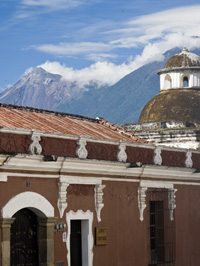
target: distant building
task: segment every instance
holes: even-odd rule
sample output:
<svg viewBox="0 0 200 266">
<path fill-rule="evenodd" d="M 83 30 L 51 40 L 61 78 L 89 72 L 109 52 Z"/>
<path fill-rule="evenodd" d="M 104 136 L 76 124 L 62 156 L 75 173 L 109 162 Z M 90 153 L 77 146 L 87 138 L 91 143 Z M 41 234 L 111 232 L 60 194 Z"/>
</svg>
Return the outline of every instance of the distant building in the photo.
<svg viewBox="0 0 200 266">
<path fill-rule="evenodd" d="M 199 148 L 200 134 L 200 57 L 184 48 L 182 52 L 171 57 L 167 62 L 162 70 L 158 71 L 160 78 L 160 94 L 152 98 L 145 106 L 139 118 L 138 124 L 127 124 L 121 126 L 127 130 L 133 132 L 137 135 L 158 145 L 164 145 L 173 147 L 192 148 L 197 149 Z"/>
</svg>

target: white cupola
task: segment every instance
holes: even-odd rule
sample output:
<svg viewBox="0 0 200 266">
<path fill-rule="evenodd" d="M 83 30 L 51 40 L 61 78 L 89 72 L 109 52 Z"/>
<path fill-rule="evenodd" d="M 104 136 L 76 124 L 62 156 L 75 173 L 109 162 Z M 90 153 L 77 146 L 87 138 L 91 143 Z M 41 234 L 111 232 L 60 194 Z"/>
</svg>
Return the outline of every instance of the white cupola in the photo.
<svg viewBox="0 0 200 266">
<path fill-rule="evenodd" d="M 189 52 L 187 48 L 184 48 L 181 53 L 175 55 L 168 60 L 163 69 L 157 72 L 160 76 L 160 92 L 163 92 L 168 90 L 183 89 L 200 89 L 200 56 L 197 55 L 193 53 Z"/>
</svg>

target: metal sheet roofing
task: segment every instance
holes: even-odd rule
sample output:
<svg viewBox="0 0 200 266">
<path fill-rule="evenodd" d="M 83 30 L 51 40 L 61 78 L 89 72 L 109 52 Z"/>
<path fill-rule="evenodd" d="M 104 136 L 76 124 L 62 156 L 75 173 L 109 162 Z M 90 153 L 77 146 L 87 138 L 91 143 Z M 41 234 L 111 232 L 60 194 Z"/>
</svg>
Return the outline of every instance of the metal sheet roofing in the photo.
<svg viewBox="0 0 200 266">
<path fill-rule="evenodd" d="M 97 119 L 81 116 L 50 111 L 42 110 L 26 107 L 17 106 L 13 105 L 8 105 L 0 104 L 0 127 L 12 128 L 19 129 L 36 130 L 43 131 L 49 133 L 59 133 L 73 135 L 82 135 L 89 136 L 94 138 L 110 140 L 121 140 L 133 142 L 139 142 L 144 143 L 147 142 L 129 132 L 102 119 Z"/>
</svg>

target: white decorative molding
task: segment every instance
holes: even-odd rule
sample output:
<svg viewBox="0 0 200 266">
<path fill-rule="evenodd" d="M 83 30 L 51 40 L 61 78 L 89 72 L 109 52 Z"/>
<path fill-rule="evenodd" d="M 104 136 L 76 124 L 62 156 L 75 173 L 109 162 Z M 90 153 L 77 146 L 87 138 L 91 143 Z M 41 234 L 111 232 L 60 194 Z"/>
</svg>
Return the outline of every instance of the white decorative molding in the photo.
<svg viewBox="0 0 200 266">
<path fill-rule="evenodd" d="M 146 193 L 147 187 L 140 187 L 139 185 L 138 190 L 138 206 L 140 214 L 140 221 L 143 221 L 144 219 L 143 215 L 144 209 L 145 209 L 147 205 L 146 204 Z"/>
<path fill-rule="evenodd" d="M 40 142 L 41 138 L 40 135 L 34 133 L 34 131 L 32 131 L 32 133 L 31 138 L 32 142 L 29 147 L 29 153 L 33 155 L 36 154 L 36 155 L 40 155 L 42 151 L 42 147 L 39 142 Z"/>
<path fill-rule="evenodd" d="M 141 180 L 140 183 L 140 187 L 155 188 L 159 188 L 172 189 L 174 188 L 174 184 L 170 181 L 150 180 Z"/>
<path fill-rule="evenodd" d="M 101 216 L 100 216 L 102 208 L 104 207 L 103 200 L 103 189 L 107 186 L 105 185 L 96 185 L 94 190 L 95 192 L 95 207 L 97 215 L 97 219 L 99 223 L 101 220 Z"/>
<path fill-rule="evenodd" d="M 120 143 L 118 147 L 118 151 L 117 156 L 118 161 L 122 162 L 126 162 L 127 160 L 127 155 L 125 151 L 126 150 L 126 146 L 124 142 L 123 144 L 120 140 Z"/>
<path fill-rule="evenodd" d="M 155 150 L 154 151 L 154 164 L 157 165 L 162 165 L 162 159 L 161 152 L 161 148 L 157 146 Z"/>
<path fill-rule="evenodd" d="M 176 198 L 175 194 L 177 190 L 178 189 L 169 189 L 168 192 L 168 206 L 170 213 L 170 221 L 173 221 L 174 220 L 174 216 L 173 214 L 174 212 L 175 207 L 176 209 L 175 198 Z"/>
<path fill-rule="evenodd" d="M 9 200 L 6 204 L 2 209 L 2 218 L 10 218 L 18 211 L 24 208 L 28 208 L 30 209 L 34 212 L 40 217 L 54 217 L 54 208 L 48 200 L 41 195 L 37 193 L 33 192 L 24 192 L 19 194 L 18 194 Z"/>
<path fill-rule="evenodd" d="M 60 218 L 62 218 L 65 210 L 67 207 L 67 189 L 69 185 L 69 183 L 65 182 L 62 182 L 58 183 L 58 190 L 59 188 L 58 197 L 58 201 L 57 205 L 59 210 Z"/>
<path fill-rule="evenodd" d="M 0 175 L 0 182 L 7 182 L 7 175 L 8 177 L 7 173 L 3 172 L 1 172 Z"/>
<path fill-rule="evenodd" d="M 82 233 L 81 231 L 82 253 L 82 266 L 93 266 L 93 248 L 94 244 L 92 228 L 93 218 L 93 213 L 88 210 L 85 212 L 81 211 L 83 210 L 79 210 L 76 212 L 71 211 L 67 213 L 66 214 L 66 220 L 68 229 L 67 232 L 67 237 L 66 244 L 68 252 L 67 255 L 67 259 L 68 265 L 71 265 L 70 256 L 70 242 L 71 224 L 71 220 L 81 220 L 81 227 Z"/>
<path fill-rule="evenodd" d="M 86 148 L 86 143 L 87 145 L 86 139 L 80 136 L 77 142 L 78 146 L 77 151 L 76 149 L 76 154 L 78 158 L 82 159 L 86 159 L 88 155 L 88 152 Z"/>
<path fill-rule="evenodd" d="M 191 151 L 187 151 L 186 154 L 185 166 L 188 168 L 192 168 L 193 164 L 192 157 L 192 152 Z"/>
<path fill-rule="evenodd" d="M 164 181 L 155 181 L 145 180 L 141 180 L 138 189 L 138 205 L 140 213 L 140 220 L 143 221 L 143 212 L 146 207 L 146 190 L 149 188 L 158 188 L 167 189 L 168 191 L 168 206 L 170 213 L 170 218 L 171 222 L 174 218 L 173 215 L 173 212 L 176 206 L 175 203 L 175 193 L 177 190 L 178 189 L 174 189 L 174 185 L 172 182 Z"/>
</svg>

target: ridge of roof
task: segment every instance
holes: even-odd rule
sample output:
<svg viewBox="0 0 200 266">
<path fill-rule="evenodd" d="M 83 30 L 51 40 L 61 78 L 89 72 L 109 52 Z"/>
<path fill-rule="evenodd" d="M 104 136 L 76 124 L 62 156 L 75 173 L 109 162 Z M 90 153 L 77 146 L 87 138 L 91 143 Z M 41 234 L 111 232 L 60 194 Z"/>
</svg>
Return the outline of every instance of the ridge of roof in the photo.
<svg viewBox="0 0 200 266">
<path fill-rule="evenodd" d="M 137 136 L 136 136 L 132 133 L 131 132 L 124 129 L 117 125 L 111 123 L 102 118 L 99 120 L 99 124 L 103 125 L 113 130 L 113 131 L 117 131 L 120 134 L 125 136 L 138 143 L 142 143 L 153 144 L 151 143 L 150 142 L 143 139 Z"/>
<path fill-rule="evenodd" d="M 0 103 L 0 107 L 12 109 L 15 109 L 20 110 L 33 112 L 40 113 L 48 114 L 58 116 L 64 117 L 68 117 L 73 119 L 84 120 L 92 122 L 98 122 L 99 118 L 94 118 L 86 116 L 74 114 L 61 112 L 51 110 L 36 108 L 32 107 L 24 106 L 9 104 Z"/>
</svg>

